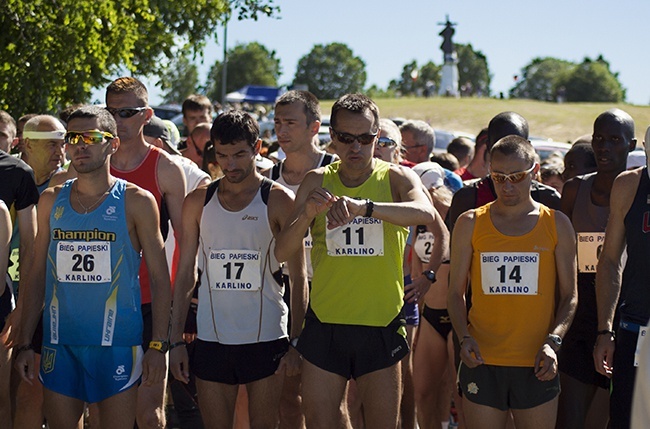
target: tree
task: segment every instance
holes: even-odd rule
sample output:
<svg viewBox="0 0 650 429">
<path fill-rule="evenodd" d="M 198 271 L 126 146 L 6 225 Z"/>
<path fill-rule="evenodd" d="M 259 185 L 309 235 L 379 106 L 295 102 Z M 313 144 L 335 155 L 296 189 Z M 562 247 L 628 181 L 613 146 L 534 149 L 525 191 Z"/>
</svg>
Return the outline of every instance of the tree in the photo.
<svg viewBox="0 0 650 429">
<path fill-rule="evenodd" d="M 93 88 L 105 84 L 108 76 L 127 71 L 134 74 L 149 75 L 159 73 L 165 58 L 173 57 L 178 44 L 186 43 L 194 52 L 199 52 L 208 36 L 212 36 L 217 26 L 233 12 L 241 19 L 256 19 L 259 14 L 271 15 L 280 9 L 272 5 L 273 0 L 178 0 L 174 1 L 148 0 L 97 1 L 93 0 L 5 0 L 0 10 L 0 107 L 16 116 L 29 112 L 52 112 L 65 105 L 87 101 Z"/>
<path fill-rule="evenodd" d="M 555 101 L 557 97 L 558 79 L 571 71 L 576 65 L 568 61 L 550 57 L 541 58 L 537 57 L 522 70 L 521 77 L 516 84 L 510 91 L 511 98 L 523 98 L 544 101 Z"/>
<path fill-rule="evenodd" d="M 160 79 L 161 86 L 164 92 L 164 103 L 170 103 L 181 104 L 188 96 L 197 92 L 199 84 L 198 71 L 198 67 L 189 59 L 187 55 L 180 55 L 177 59 L 173 61 L 168 65 Z"/>
<path fill-rule="evenodd" d="M 280 60 L 275 57 L 275 51 L 270 51 L 262 45 L 256 42 L 246 44 L 239 44 L 228 51 L 226 92 L 232 92 L 246 85 L 276 86 L 281 73 Z M 208 98 L 221 101 L 222 75 L 223 66 L 222 62 L 218 61 L 211 67 L 206 84 Z"/>
<path fill-rule="evenodd" d="M 333 43 L 326 45 L 315 45 L 310 52 L 299 60 L 293 83 L 295 85 L 302 84 L 307 86 L 310 92 L 320 99 L 335 99 L 347 93 L 359 92 L 363 90 L 366 80 L 365 63 L 360 57 L 356 57 L 347 45 L 340 43 Z"/>
<path fill-rule="evenodd" d="M 402 95 L 414 95 L 418 96 L 425 95 L 431 95 L 436 92 L 433 89 L 438 87 L 440 83 L 440 73 L 441 67 L 436 65 L 430 61 L 420 68 L 418 67 L 417 63 L 414 59 L 413 61 L 404 65 L 402 72 L 399 79 L 391 81 L 389 85 L 389 89 L 398 92 Z"/>
<path fill-rule="evenodd" d="M 624 101 L 626 96 L 625 91 L 618 79 L 618 73 L 612 73 L 609 67 L 609 63 L 600 56 L 595 61 L 588 58 L 574 68 L 567 74 L 561 77 L 558 84 L 565 88 L 566 100 L 572 102 L 611 102 L 616 103 Z"/>
<path fill-rule="evenodd" d="M 471 44 L 455 44 L 458 58 L 459 84 L 462 95 L 467 95 L 471 96 L 476 95 L 490 95 L 490 85 L 491 79 L 486 56 L 480 51 L 474 50 Z"/>
</svg>

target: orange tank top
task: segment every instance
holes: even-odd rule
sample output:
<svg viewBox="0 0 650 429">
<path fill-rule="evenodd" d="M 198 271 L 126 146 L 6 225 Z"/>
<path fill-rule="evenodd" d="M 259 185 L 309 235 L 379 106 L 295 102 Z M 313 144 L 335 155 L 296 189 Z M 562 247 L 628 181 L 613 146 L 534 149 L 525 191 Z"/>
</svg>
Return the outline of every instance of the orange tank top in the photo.
<svg viewBox="0 0 650 429">
<path fill-rule="evenodd" d="M 477 209 L 472 240 L 473 255 L 471 265 L 472 305 L 468 316 L 469 332 L 476 340 L 486 364 L 501 366 L 532 367 L 537 353 L 548 334 L 555 317 L 556 267 L 555 262 L 555 250 L 557 243 L 557 235 L 554 210 L 542 205 L 537 223 L 531 231 L 521 236 L 506 236 L 495 228 L 490 217 L 491 203 Z"/>
</svg>

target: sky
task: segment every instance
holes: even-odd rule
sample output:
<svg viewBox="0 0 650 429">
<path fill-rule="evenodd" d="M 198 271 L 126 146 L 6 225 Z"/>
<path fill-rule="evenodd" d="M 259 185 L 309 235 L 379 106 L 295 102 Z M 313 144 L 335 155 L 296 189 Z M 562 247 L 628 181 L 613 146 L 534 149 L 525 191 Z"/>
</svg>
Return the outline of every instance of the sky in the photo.
<svg viewBox="0 0 650 429">
<path fill-rule="evenodd" d="M 274 0 L 281 10 L 274 18 L 261 17 L 256 21 L 231 21 L 228 25 L 227 43 L 229 48 L 239 43 L 258 42 L 275 52 L 280 61 L 282 72 L 279 83 L 286 86 L 292 82 L 299 59 L 310 51 L 315 44 L 344 43 L 366 63 L 367 87 L 373 84 L 385 89 L 390 81 L 398 78 L 404 65 L 415 59 L 420 66 L 429 61 L 442 65 L 443 56 L 440 46 L 443 38 L 438 35 L 447 16 L 456 24 L 453 42 L 469 44 L 486 55 L 492 79 L 491 90 L 493 95 L 503 92 L 506 96 L 514 84 L 513 78 L 534 58 L 549 56 L 580 63 L 586 57 L 594 58 L 602 54 L 627 91 L 627 101 L 633 104 L 650 105 L 650 56 L 645 57 L 650 32 L 646 26 L 650 11 L 650 3 L 646 0 L 621 0 L 614 2 L 599 0 L 521 0 L 517 1 L 455 0 L 440 1 L 330 0 L 319 2 L 308 0 Z M 198 65 L 202 82 L 214 61 L 223 59 L 223 26 L 216 33 L 217 41 L 211 40 L 204 51 L 203 63 Z M 151 104 L 160 103 L 160 91 L 151 87 Z"/>
</svg>

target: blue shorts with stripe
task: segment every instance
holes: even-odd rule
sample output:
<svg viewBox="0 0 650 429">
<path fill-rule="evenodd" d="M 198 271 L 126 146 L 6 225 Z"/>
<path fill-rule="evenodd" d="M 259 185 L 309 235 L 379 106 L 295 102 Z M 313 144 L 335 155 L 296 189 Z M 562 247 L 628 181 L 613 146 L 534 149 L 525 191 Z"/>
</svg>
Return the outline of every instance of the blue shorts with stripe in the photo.
<svg viewBox="0 0 650 429">
<path fill-rule="evenodd" d="M 139 382 L 142 372 L 143 351 L 140 345 L 128 347 L 107 346 L 77 346 L 52 344 L 44 343 L 42 348 L 41 365 L 39 377 L 45 388 L 57 393 L 91 403 L 96 403 L 127 390 L 134 385 Z"/>
</svg>

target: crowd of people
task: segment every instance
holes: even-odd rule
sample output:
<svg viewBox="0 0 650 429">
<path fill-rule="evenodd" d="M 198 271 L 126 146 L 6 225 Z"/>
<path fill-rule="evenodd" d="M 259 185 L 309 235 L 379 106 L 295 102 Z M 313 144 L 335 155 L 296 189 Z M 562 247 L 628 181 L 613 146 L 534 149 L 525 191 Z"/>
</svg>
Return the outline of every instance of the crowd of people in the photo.
<svg viewBox="0 0 650 429">
<path fill-rule="evenodd" d="M 577 139 L 565 156 L 554 155 L 542 162 L 528 139 L 528 121 L 516 112 L 500 112 L 473 139 L 453 139 L 445 153 L 434 152 L 435 134 L 431 125 L 417 119 L 397 123 L 381 116 L 376 102 L 361 94 L 345 94 L 332 105 L 328 147 L 320 144 L 321 108 L 310 92 L 293 90 L 279 97 L 274 107 L 275 136 L 281 155 L 267 153 L 256 118 L 240 109 L 214 114 L 212 102 L 200 94 L 188 97 L 181 108 L 188 138 L 183 142 L 174 124 L 157 118 L 149 104 L 147 88 L 135 77 L 120 77 L 106 87 L 106 106 L 74 106 L 60 115 L 32 114 L 16 119 L 0 110 L 0 269 L 8 274 L 0 296 L 0 426 L 10 428 L 151 428 L 453 428 L 640 428 L 649 426 L 650 342 L 644 342 L 650 311 L 650 176 L 644 162 L 638 162 L 633 118 L 621 109 L 606 110 L 595 119 L 591 133 Z"/>
</svg>

